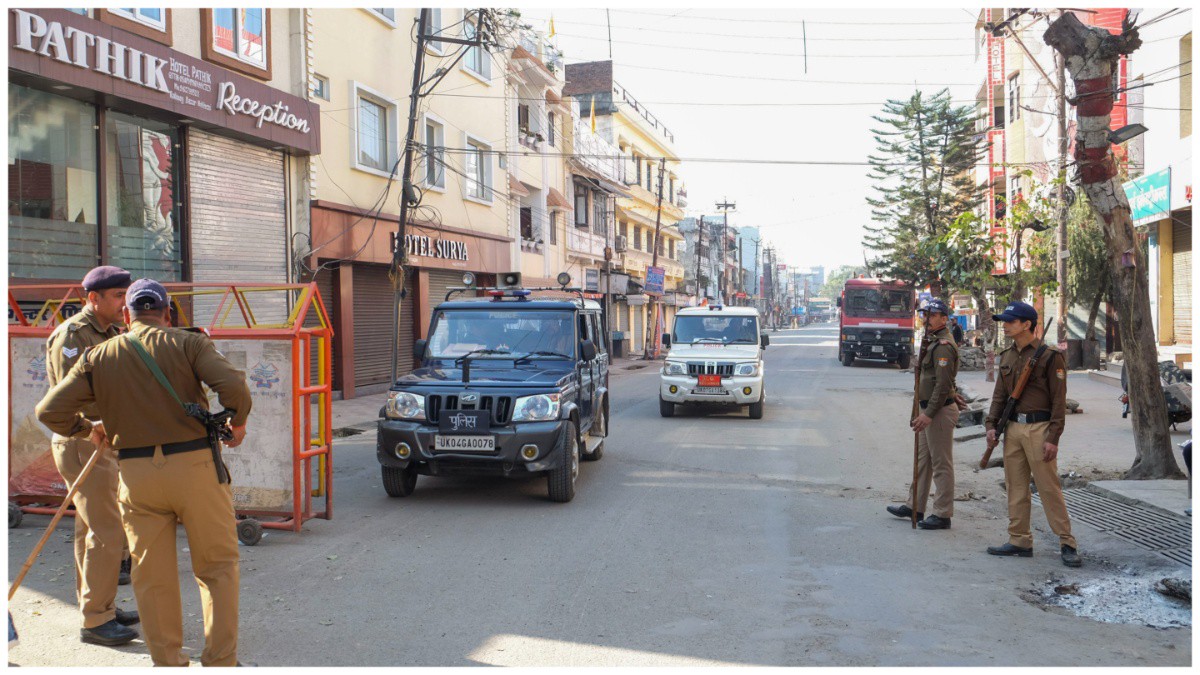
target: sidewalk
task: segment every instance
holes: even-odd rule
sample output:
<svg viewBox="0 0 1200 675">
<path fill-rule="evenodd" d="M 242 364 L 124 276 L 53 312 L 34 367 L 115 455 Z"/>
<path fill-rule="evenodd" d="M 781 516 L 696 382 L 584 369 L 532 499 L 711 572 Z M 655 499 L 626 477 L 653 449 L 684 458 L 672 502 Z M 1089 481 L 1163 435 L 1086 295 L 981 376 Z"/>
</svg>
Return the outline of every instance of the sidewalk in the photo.
<svg viewBox="0 0 1200 675">
<path fill-rule="evenodd" d="M 1060 473 L 1074 472 L 1090 482 L 1088 488 L 1125 503 L 1139 503 L 1182 516 L 1185 509 L 1191 508 L 1187 480 L 1157 480 L 1135 481 L 1119 480 L 1120 476 L 1132 465 L 1135 454 L 1131 420 L 1121 418 L 1120 389 L 1089 377 L 1088 371 L 1073 371 L 1068 373 L 1067 397 L 1078 402 L 1082 413 L 1067 415 L 1065 430 L 1061 440 L 1058 464 Z M 958 380 L 961 387 L 973 397 L 990 396 L 995 383 L 986 382 L 984 371 L 959 372 Z M 1171 443 L 1179 468 L 1187 473 L 1179 444 L 1191 437 L 1192 426 L 1190 422 L 1178 426 L 1179 431 L 1171 431 Z M 957 435 L 962 436 L 969 429 L 961 429 Z"/>
</svg>

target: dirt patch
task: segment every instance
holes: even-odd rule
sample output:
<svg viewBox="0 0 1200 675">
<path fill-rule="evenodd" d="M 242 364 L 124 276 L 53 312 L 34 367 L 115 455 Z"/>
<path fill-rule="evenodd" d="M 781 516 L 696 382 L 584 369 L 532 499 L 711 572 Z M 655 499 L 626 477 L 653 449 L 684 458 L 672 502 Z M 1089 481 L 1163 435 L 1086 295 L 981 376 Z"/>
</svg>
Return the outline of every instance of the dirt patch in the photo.
<svg viewBox="0 0 1200 675">
<path fill-rule="evenodd" d="M 1107 576 L 1089 579 L 1068 579 L 1056 575 L 1019 593 L 1023 600 L 1048 611 L 1065 612 L 1100 622 L 1139 625 L 1155 628 L 1186 628 L 1191 626 L 1191 604 L 1178 589 L 1186 587 L 1190 599 L 1190 579 L 1164 579 L 1161 575 L 1152 576 L 1121 570 Z M 1164 593 L 1165 588 L 1173 589 L 1176 593 Z"/>
</svg>

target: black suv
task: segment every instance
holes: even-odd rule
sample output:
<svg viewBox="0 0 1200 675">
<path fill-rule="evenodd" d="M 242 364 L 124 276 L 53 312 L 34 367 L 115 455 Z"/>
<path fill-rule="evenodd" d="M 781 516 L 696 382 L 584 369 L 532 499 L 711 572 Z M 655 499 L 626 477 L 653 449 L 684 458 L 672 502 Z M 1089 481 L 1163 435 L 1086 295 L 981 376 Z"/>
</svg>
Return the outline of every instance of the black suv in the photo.
<svg viewBox="0 0 1200 675">
<path fill-rule="evenodd" d="M 542 299 L 523 289 L 483 289 L 490 297 L 445 301 L 434 310 L 427 339 L 416 341 L 417 368 L 394 383 L 377 427 L 377 450 L 385 491 L 394 498 L 411 495 L 419 475 L 547 475 L 550 500 L 566 503 L 574 498 L 581 460 L 600 460 L 609 420 L 608 374 L 609 358 L 604 346 L 601 306 L 575 289 L 554 289 L 562 299 Z"/>
</svg>

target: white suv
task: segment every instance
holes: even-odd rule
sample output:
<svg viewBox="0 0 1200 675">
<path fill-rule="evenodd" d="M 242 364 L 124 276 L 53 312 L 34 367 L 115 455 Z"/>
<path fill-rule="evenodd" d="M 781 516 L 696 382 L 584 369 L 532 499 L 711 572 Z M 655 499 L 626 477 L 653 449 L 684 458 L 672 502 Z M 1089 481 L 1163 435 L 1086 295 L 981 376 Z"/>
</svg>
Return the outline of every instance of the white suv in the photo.
<svg viewBox="0 0 1200 675">
<path fill-rule="evenodd" d="M 661 372 L 660 412 L 663 417 L 674 416 L 676 403 L 703 403 L 748 406 L 751 419 L 762 419 L 765 399 L 762 351 L 769 343 L 769 337 L 762 334 L 759 313 L 755 308 L 713 306 L 681 309 L 675 318 L 672 332 L 663 336 L 663 343 L 670 348 Z"/>
</svg>

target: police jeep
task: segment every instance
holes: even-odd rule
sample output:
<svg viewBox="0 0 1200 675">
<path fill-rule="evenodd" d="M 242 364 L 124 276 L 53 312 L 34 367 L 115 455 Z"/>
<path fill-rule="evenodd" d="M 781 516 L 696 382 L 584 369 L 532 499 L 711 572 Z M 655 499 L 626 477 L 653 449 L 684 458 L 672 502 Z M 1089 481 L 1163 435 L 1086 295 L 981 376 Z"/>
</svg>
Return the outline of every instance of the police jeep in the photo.
<svg viewBox="0 0 1200 675">
<path fill-rule="evenodd" d="M 559 276 L 562 289 L 472 288 L 452 289 L 434 311 L 427 339 L 415 342 L 416 370 L 393 383 L 378 424 L 377 449 L 385 490 L 390 497 L 406 497 L 413 493 L 418 476 L 483 475 L 508 476 L 546 475 L 550 500 L 569 503 L 575 495 L 581 460 L 600 460 L 609 423 L 609 356 L 604 347 L 601 305 L 584 297 L 581 289 L 566 287 L 570 276 Z M 479 291 L 487 297 L 450 299 L 457 294 Z"/>
</svg>

